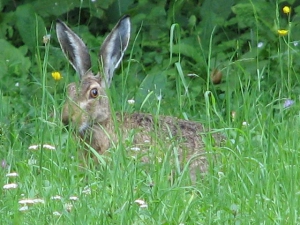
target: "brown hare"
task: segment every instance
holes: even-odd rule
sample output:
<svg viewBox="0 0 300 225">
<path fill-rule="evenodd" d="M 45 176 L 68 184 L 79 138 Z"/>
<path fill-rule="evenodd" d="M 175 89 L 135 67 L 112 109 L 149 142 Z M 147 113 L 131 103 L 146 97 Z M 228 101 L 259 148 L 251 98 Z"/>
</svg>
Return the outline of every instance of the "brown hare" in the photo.
<svg viewBox="0 0 300 225">
<path fill-rule="evenodd" d="M 103 73 L 93 74 L 91 70 L 91 59 L 87 48 L 83 41 L 63 22 L 57 20 L 56 29 L 57 35 L 61 48 L 71 64 L 80 76 L 80 83 L 78 87 L 73 82 L 67 87 L 68 99 L 64 106 L 62 114 L 62 119 L 65 124 L 72 122 L 75 126 L 80 137 L 88 144 L 101 154 L 111 147 L 112 143 L 126 138 L 133 133 L 133 144 L 143 152 L 148 149 L 150 144 L 156 144 L 158 138 L 166 144 L 165 149 L 172 151 L 178 145 L 174 160 L 180 161 L 183 168 L 189 162 L 189 169 L 191 173 L 191 178 L 195 181 L 196 172 L 205 173 L 208 167 L 205 145 L 202 139 L 205 135 L 205 129 L 201 124 L 166 116 L 155 117 L 149 114 L 137 113 L 126 115 L 118 114 L 111 116 L 110 103 L 106 91 L 110 86 L 113 76 L 114 71 L 120 63 L 129 42 L 131 25 L 129 16 L 123 16 L 104 41 L 100 49 L 99 57 L 99 61 L 103 68 Z M 213 134 L 212 136 L 219 143 L 219 135 Z M 119 123 L 114 122 L 115 117 Z M 115 128 L 115 124 L 118 124 L 118 128 Z"/>
</svg>

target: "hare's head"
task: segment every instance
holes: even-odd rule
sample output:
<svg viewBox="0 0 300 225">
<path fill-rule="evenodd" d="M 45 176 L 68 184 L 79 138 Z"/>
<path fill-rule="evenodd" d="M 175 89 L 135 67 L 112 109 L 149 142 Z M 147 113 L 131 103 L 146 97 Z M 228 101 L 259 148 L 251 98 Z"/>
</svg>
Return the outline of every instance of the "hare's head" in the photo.
<svg viewBox="0 0 300 225">
<path fill-rule="evenodd" d="M 68 88 L 68 96 L 69 100 L 65 104 L 62 117 L 64 123 L 71 121 L 77 125 L 80 133 L 83 133 L 95 123 L 105 123 L 110 117 L 110 113 L 109 100 L 106 94 L 106 88 L 109 88 L 111 83 L 114 71 L 121 62 L 124 52 L 127 48 L 130 36 L 130 19 L 128 16 L 124 16 L 117 24 L 106 38 L 101 46 L 99 54 L 99 63 L 102 67 L 100 71 L 103 71 L 103 73 L 98 72 L 98 74 L 94 75 L 91 70 L 91 59 L 87 48 L 83 41 L 64 23 L 58 19 L 56 26 L 56 32 L 61 48 L 71 64 L 80 76 L 80 85 L 77 87 L 75 83 L 70 84 Z"/>
</svg>

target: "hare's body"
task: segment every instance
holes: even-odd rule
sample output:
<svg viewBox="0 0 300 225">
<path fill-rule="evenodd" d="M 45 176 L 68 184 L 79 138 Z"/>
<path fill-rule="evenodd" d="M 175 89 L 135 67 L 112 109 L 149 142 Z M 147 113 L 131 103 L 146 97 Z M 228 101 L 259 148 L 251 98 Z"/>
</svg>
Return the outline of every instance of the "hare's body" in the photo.
<svg viewBox="0 0 300 225">
<path fill-rule="evenodd" d="M 79 87 L 74 83 L 70 84 L 68 88 L 68 99 L 63 110 L 62 119 L 64 123 L 72 122 L 76 127 L 80 137 L 98 152 L 103 153 L 112 146 L 112 143 L 119 141 L 121 135 L 124 140 L 132 135 L 133 141 L 133 145 L 141 149 L 141 153 L 148 149 L 146 144 L 156 144 L 158 139 L 167 145 L 176 144 L 180 161 L 184 164 L 191 159 L 190 168 L 193 178 L 196 171 L 205 172 L 207 169 L 206 152 L 202 137 L 205 133 L 203 126 L 198 123 L 182 120 L 168 116 L 155 118 L 151 115 L 147 114 L 136 113 L 129 115 L 111 115 L 109 100 L 106 93 L 106 89 L 110 86 L 114 71 L 118 66 L 128 45 L 130 33 L 130 21 L 128 16 L 124 16 L 117 24 L 105 40 L 100 50 L 99 58 L 103 68 L 103 76 L 99 72 L 96 76 L 90 71 L 91 63 L 87 47 L 77 35 L 61 21 L 57 21 L 56 31 L 62 49 L 72 65 L 79 74 L 81 79 Z M 118 127 L 114 126 L 118 123 Z M 113 120 L 114 117 L 117 121 Z"/>
</svg>

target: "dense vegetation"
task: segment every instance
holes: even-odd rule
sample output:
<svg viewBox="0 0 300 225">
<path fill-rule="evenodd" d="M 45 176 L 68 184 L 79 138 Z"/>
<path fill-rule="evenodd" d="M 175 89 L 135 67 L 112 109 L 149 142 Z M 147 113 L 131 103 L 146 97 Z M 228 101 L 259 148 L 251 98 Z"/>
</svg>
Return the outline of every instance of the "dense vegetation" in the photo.
<svg viewBox="0 0 300 225">
<path fill-rule="evenodd" d="M 299 119 L 299 98 L 300 94 L 299 75 L 300 7 L 295 0 L 199 0 L 61 0 L 57 1 L 41 0 L 1 0 L 0 5 L 0 81 L 0 144 L 1 176 L 0 221 L 4 224 L 299 224 L 299 179 L 298 167 L 300 160 L 298 153 Z M 82 146 L 60 122 L 60 111 L 65 98 L 65 90 L 68 83 L 78 79 L 59 48 L 54 28 L 56 19 L 62 19 L 77 33 L 81 36 L 90 49 L 93 63 L 93 71 L 97 71 L 97 56 L 100 44 L 119 18 L 125 14 L 131 15 L 132 25 L 131 40 L 121 67 L 116 73 L 110 94 L 114 110 L 130 112 L 137 111 L 168 115 L 200 122 L 223 132 L 227 139 L 223 147 L 212 149 L 218 157 L 217 162 L 212 162 L 209 174 L 196 184 L 191 183 L 186 173 L 179 173 L 171 182 L 166 178 L 174 165 L 169 164 L 167 157 L 147 168 L 126 155 L 122 144 L 111 150 L 111 156 L 103 159 L 103 167 L 91 164 L 89 168 L 81 168 L 76 152 Z M 30 199 L 36 202 L 18 203 L 22 199 Z M 5 185 L 12 183 L 18 185 L 11 188 Z M 127 104 L 133 98 L 135 104 Z"/>
</svg>

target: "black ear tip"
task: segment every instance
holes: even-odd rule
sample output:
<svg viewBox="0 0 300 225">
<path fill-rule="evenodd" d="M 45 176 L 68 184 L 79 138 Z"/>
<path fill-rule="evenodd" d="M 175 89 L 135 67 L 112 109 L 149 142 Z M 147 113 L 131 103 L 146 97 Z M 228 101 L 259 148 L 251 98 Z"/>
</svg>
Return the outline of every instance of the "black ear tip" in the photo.
<svg viewBox="0 0 300 225">
<path fill-rule="evenodd" d="M 63 21 L 59 19 L 56 20 L 56 25 L 65 25 Z"/>
<path fill-rule="evenodd" d="M 122 22 L 127 20 L 130 21 L 130 16 L 129 15 L 125 15 L 118 21 Z"/>
<path fill-rule="evenodd" d="M 129 15 L 125 15 L 120 19 L 122 20 L 126 18 L 129 18 L 130 20 L 130 16 Z"/>
</svg>

